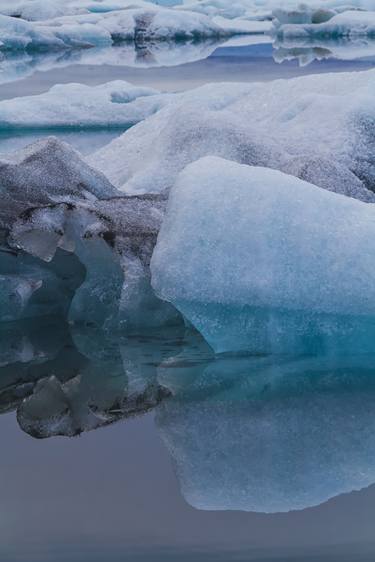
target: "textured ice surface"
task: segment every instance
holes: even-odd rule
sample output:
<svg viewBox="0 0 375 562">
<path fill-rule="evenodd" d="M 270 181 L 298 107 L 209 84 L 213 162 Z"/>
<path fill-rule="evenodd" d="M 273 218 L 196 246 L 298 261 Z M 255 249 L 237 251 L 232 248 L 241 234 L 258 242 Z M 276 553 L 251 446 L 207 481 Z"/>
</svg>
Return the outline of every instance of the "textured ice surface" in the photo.
<svg viewBox="0 0 375 562">
<path fill-rule="evenodd" d="M 142 326 L 150 326 L 179 321 L 179 316 L 173 307 L 158 300 L 151 289 L 149 263 L 164 214 L 166 201 L 161 196 L 123 197 L 105 177 L 88 166 L 76 151 L 54 138 L 48 138 L 0 160 L 0 178 L 2 206 L 0 216 L 0 297 L 1 303 L 0 322 L 29 317 L 59 314 L 75 323 L 92 324 L 109 328 L 138 329 Z"/>
<path fill-rule="evenodd" d="M 15 0 L 11 2 L 8 0 L 0 0 L 0 12 L 1 14 L 20 18 L 31 21 L 47 20 L 62 16 L 95 13 L 104 13 L 137 7 L 142 8 L 150 8 L 151 2 L 139 0 L 47 0 Z"/>
<path fill-rule="evenodd" d="M 335 14 L 335 12 L 321 10 L 313 13 L 308 18 L 304 12 L 302 17 L 297 17 L 295 12 L 290 13 L 284 10 L 280 10 L 274 12 L 275 18 L 275 26 L 277 35 L 286 38 L 304 37 L 309 38 L 313 37 L 322 38 L 327 37 L 336 38 L 349 36 L 350 37 L 366 36 L 375 37 L 375 11 L 346 11 L 341 13 Z"/>
<path fill-rule="evenodd" d="M 310 0 L 303 2 L 296 0 L 235 0 L 231 1 L 225 0 L 185 0 L 182 6 L 177 7 L 177 9 L 196 11 L 213 17 L 217 15 L 221 15 L 227 18 L 259 19 L 260 20 L 271 19 L 273 10 L 281 9 L 289 12 L 291 18 L 293 14 L 299 14 L 308 15 L 312 10 L 316 13 L 329 10 L 338 11 L 354 9 L 370 10 L 374 9 L 373 0 Z"/>
<path fill-rule="evenodd" d="M 172 456 L 183 495 L 193 507 L 205 510 L 237 510 L 275 513 L 308 508 L 322 503 L 333 497 L 369 486 L 375 482 L 374 459 L 374 418 L 375 392 L 373 372 L 374 355 L 332 361 L 320 358 L 272 360 L 256 358 L 248 359 L 221 358 L 206 365 L 187 367 L 176 356 L 175 365 L 171 359 L 159 367 L 158 381 L 168 389 L 170 380 L 175 398 L 164 401 L 158 409 L 157 422 L 163 438 Z M 175 381 L 180 385 L 179 391 L 175 391 Z"/>
<path fill-rule="evenodd" d="M 237 28 L 231 22 L 227 30 L 224 19 L 219 26 L 206 16 L 192 12 L 182 12 L 149 4 L 148 8 L 134 8 L 103 13 L 93 13 L 65 16 L 37 22 L 31 22 L 17 18 L 0 15 L 0 50 L 52 50 L 91 47 L 106 46 L 123 41 L 134 41 L 138 43 L 144 41 L 175 40 L 180 41 L 199 40 L 229 36 L 235 33 L 246 33 L 250 31 L 242 25 Z"/>
<path fill-rule="evenodd" d="M 373 206 L 324 190 L 281 172 L 259 167 L 251 167 L 208 156 L 188 166 L 180 176 L 170 195 L 167 214 L 161 229 L 151 263 L 152 283 L 157 295 L 174 304 L 202 334 L 216 352 L 235 351 L 249 351 L 255 353 L 330 353 L 356 351 L 373 351 L 375 332 L 375 256 L 372 241 L 375 231 L 375 210 Z"/>
<path fill-rule="evenodd" d="M 49 137 L 14 153 L 0 157 L 0 192 L 3 204 L 0 214 L 3 223 L 8 224 L 18 215 L 10 209 L 8 214 L 6 200 L 12 201 L 15 208 L 18 204 L 22 210 L 39 205 L 64 200 L 86 199 L 90 200 L 118 195 L 117 191 L 103 175 L 86 164 L 77 152 L 68 145 L 52 137 Z"/>
<path fill-rule="evenodd" d="M 25 212 L 13 223 L 8 240 L 10 247 L 53 265 L 61 249 L 76 258 L 86 271 L 85 280 L 72 296 L 67 318 L 74 323 L 95 325 L 109 329 L 134 329 L 178 321 L 179 317 L 174 308 L 158 300 L 151 289 L 149 265 L 164 211 L 165 202 L 158 197 L 124 197 L 92 202 L 61 203 L 38 208 Z"/>
<path fill-rule="evenodd" d="M 80 84 L 65 84 L 53 86 L 48 92 L 39 95 L 20 97 L 0 102 L 0 129 L 15 128 L 25 129 L 29 128 L 84 127 L 125 127 L 133 125 L 159 110 L 169 100 L 169 96 L 160 94 L 157 90 L 145 87 L 138 87 L 124 81 L 116 81 L 93 87 Z"/>
<path fill-rule="evenodd" d="M 89 162 L 105 173 L 115 186 L 128 193 L 162 192 L 172 187 L 178 174 L 187 164 L 207 155 L 215 155 L 246 164 L 265 166 L 281 170 L 304 179 L 321 187 L 367 201 L 374 201 L 375 177 L 374 159 L 375 71 L 318 75 L 288 80 L 279 80 L 267 83 L 237 84 L 212 84 L 182 94 L 164 109 L 134 127 L 89 158 Z"/>
</svg>

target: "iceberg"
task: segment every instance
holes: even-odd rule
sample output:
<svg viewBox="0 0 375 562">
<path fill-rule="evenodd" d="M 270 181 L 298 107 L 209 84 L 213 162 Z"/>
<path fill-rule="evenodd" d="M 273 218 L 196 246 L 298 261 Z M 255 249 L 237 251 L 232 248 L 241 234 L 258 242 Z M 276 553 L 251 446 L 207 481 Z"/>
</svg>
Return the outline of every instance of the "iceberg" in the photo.
<svg viewBox="0 0 375 562">
<path fill-rule="evenodd" d="M 104 176 L 87 165 L 76 151 L 54 138 L 48 138 L 0 160 L 0 181 L 2 192 L 2 206 L 0 216 L 0 276 L 2 312 L 0 322 L 52 315 L 58 315 L 76 324 L 94 324 L 108 329 L 137 330 L 148 327 L 180 322 L 180 317 L 173 307 L 157 299 L 151 289 L 149 263 L 164 214 L 166 201 L 163 197 L 150 195 L 127 197 L 117 191 Z M 12 307 L 14 300 L 19 304 Z"/>
<path fill-rule="evenodd" d="M 21 150 L 0 158 L 0 191 L 2 198 L 9 198 L 19 203 L 23 210 L 33 207 L 39 204 L 46 204 L 63 200 L 64 198 L 69 201 L 78 200 L 92 200 L 119 195 L 118 192 L 105 177 L 105 176 L 85 163 L 77 152 L 68 145 L 52 137 L 48 137 Z M 7 218 L 3 208 L 1 214 L 5 222 L 8 225 L 16 216 L 10 214 Z"/>
<path fill-rule="evenodd" d="M 179 177 L 170 195 L 166 217 L 161 228 L 151 262 L 152 284 L 157 295 L 175 306 L 199 331 L 216 352 L 246 352 L 256 354 L 328 354 L 373 352 L 375 347 L 375 256 L 372 243 L 375 226 L 375 208 L 371 205 L 322 189 L 292 176 L 267 168 L 246 166 L 214 157 L 206 157 L 186 167 Z"/>
<path fill-rule="evenodd" d="M 311 38 L 330 38 L 353 37 L 375 37 L 375 11 L 346 10 L 341 13 L 335 13 L 334 11 L 324 10 L 314 11 L 309 18 L 304 10 L 301 14 L 297 12 L 287 12 L 283 10 L 278 10 L 274 12 L 274 22 L 275 26 L 274 31 L 277 37 L 288 39 L 300 37 Z"/>
<path fill-rule="evenodd" d="M 140 123 L 89 157 L 88 162 L 104 173 L 117 188 L 128 194 L 156 193 L 167 192 L 172 188 L 178 174 L 188 164 L 207 155 L 222 157 L 244 164 L 274 168 L 303 179 L 320 187 L 369 202 L 374 202 L 375 172 L 373 123 L 375 115 L 375 70 L 362 72 L 305 76 L 288 80 L 278 80 L 266 83 L 228 83 L 207 85 L 181 94 L 159 112 Z"/>
<path fill-rule="evenodd" d="M 22 19 L 4 15 L 0 15 L 0 51 L 35 50 L 56 50 L 108 46 L 124 42 L 134 42 L 138 44 L 147 41 L 196 41 L 208 39 L 228 37 L 237 34 L 249 33 L 249 27 L 242 24 L 237 27 L 231 23 L 225 25 L 226 20 L 222 20 L 219 25 L 205 15 L 184 11 L 179 11 L 150 4 L 147 9 L 136 7 L 116 11 L 70 15 L 34 22 L 30 22 Z"/>
<path fill-rule="evenodd" d="M 157 408 L 156 422 L 172 459 L 183 497 L 193 507 L 200 510 L 232 510 L 263 513 L 277 513 L 304 509 L 319 505 L 337 496 L 366 488 L 375 482 L 374 457 L 374 418 L 375 392 L 373 372 L 374 356 L 362 356 L 330 360 L 322 357 L 298 359 L 291 357 L 280 360 L 268 358 L 241 358 L 217 357 L 205 364 L 188 368 L 176 357 L 159 366 L 158 377 L 159 383 L 169 389 L 168 381 L 178 381 L 181 388 L 170 387 L 173 397 L 165 399 Z"/>
<path fill-rule="evenodd" d="M 0 101 L 0 126 L 2 130 L 15 128 L 26 129 L 87 128 L 129 127 L 153 114 L 166 104 L 171 97 L 151 88 L 138 87 L 124 81 L 114 81 L 101 85 L 92 87 L 80 84 L 67 84 L 55 85 L 47 92 L 39 95 L 27 96 Z"/>
</svg>

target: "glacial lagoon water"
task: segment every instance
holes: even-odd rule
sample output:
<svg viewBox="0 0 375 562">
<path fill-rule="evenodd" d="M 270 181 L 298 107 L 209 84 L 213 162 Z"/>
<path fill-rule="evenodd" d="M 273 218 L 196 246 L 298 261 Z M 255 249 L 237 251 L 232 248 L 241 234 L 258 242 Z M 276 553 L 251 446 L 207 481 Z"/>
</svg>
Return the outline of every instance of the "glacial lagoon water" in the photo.
<svg viewBox="0 0 375 562">
<path fill-rule="evenodd" d="M 0 562 L 169 562 L 244 561 L 293 562 L 373 562 L 375 555 L 375 356 L 277 356 L 215 355 L 199 335 L 183 327 L 139 334 L 109 336 L 89 328 L 77 329 L 55 318 L 41 322 L 6 324 L 0 334 L 0 437 L 3 452 L 0 463 Z M 285 62 L 276 62 L 269 41 L 249 45 L 208 46 L 207 56 L 188 63 L 158 65 L 156 57 L 139 65 L 103 64 L 52 64 L 51 68 L 20 66 L 10 79 L 6 69 L 1 79 L 0 99 L 42 93 L 56 83 L 76 81 L 93 85 L 117 78 L 174 92 L 212 81 L 255 81 L 320 72 L 355 71 L 374 67 L 374 54 L 357 58 L 328 56 L 326 52 L 307 49 L 282 54 Z M 87 154 L 110 142 L 121 130 L 3 131 L 0 136 L 0 152 L 8 152 L 53 133 Z"/>
</svg>

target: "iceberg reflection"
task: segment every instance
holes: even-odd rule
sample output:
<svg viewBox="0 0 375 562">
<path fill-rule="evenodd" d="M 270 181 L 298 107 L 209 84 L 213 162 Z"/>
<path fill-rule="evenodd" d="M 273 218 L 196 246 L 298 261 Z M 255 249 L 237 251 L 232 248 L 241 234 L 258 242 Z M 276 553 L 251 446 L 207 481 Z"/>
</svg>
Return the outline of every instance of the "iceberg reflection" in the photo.
<svg viewBox="0 0 375 562">
<path fill-rule="evenodd" d="M 62 436 L 70 437 L 140 415 L 154 410 L 158 429 L 173 460 L 182 494 L 190 505 L 200 510 L 236 510 L 272 513 L 299 510 L 318 505 L 336 496 L 367 487 L 375 482 L 375 354 L 337 357 L 312 357 L 215 355 L 199 335 L 181 327 L 123 336 L 92 328 L 79 328 L 51 319 L 2 324 L 0 336 L 0 414 L 15 410 L 20 428 L 35 438 Z"/>
<path fill-rule="evenodd" d="M 365 61 L 374 60 L 375 56 L 375 40 L 370 37 L 365 38 L 361 37 L 348 37 L 340 39 L 324 38 L 315 39 L 309 38 L 287 39 L 276 39 L 272 46 L 274 47 L 273 56 L 275 62 L 280 63 L 293 60 L 297 60 L 301 67 L 306 66 L 315 61 L 321 61 L 329 59 L 335 59 L 343 61 L 348 61 L 361 60 Z"/>
<path fill-rule="evenodd" d="M 188 379 L 186 387 L 164 402 L 158 410 L 157 422 L 165 442 L 174 460 L 183 496 L 194 507 L 205 510 L 239 510 L 271 513 L 302 509 L 318 505 L 338 495 L 365 488 L 375 482 L 375 356 L 358 356 L 344 359 L 311 358 L 293 359 L 222 357 L 202 366 L 199 373 L 194 367 L 194 381 L 177 363 L 174 369 L 170 362 L 159 371 L 159 381 Z"/>
</svg>

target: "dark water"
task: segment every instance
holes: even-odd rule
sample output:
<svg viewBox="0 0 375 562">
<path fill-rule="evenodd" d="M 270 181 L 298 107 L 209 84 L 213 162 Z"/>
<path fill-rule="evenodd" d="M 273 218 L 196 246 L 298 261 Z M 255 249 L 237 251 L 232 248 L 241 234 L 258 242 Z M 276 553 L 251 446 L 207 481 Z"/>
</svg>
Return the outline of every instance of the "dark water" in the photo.
<svg viewBox="0 0 375 562">
<path fill-rule="evenodd" d="M 42 323 L 7 324 L 0 331 L 0 440 L 2 447 L 0 466 L 0 562 L 21 562 L 220 561 L 373 562 L 375 551 L 375 356 L 337 357 L 215 357 L 198 335 L 176 330 L 125 337 L 75 329 L 53 319 Z M 290 77 L 310 73 L 365 70 L 375 65 L 371 56 L 350 60 L 329 57 L 302 67 L 297 59 L 276 63 L 269 42 L 249 45 L 215 46 L 206 58 L 180 64 L 140 65 L 70 63 L 42 70 L 24 61 L 9 80 L 3 72 L 0 99 L 41 93 L 56 83 L 76 81 L 93 85 L 117 78 L 174 92 L 212 81 L 251 81 Z M 86 154 L 111 141 L 120 131 L 89 131 L 54 132 Z M 14 150 L 48 133 L 44 131 L 0 133 L 0 152 Z"/>
</svg>

